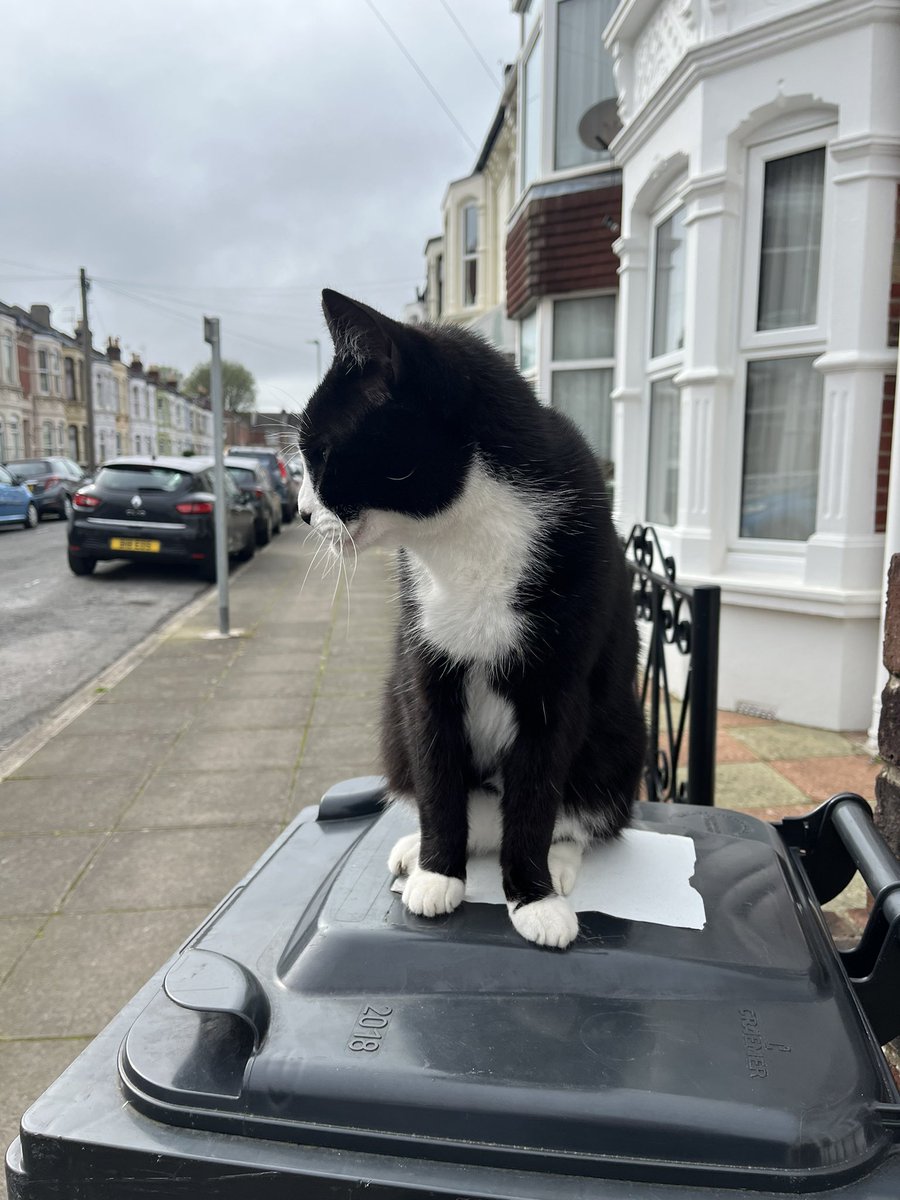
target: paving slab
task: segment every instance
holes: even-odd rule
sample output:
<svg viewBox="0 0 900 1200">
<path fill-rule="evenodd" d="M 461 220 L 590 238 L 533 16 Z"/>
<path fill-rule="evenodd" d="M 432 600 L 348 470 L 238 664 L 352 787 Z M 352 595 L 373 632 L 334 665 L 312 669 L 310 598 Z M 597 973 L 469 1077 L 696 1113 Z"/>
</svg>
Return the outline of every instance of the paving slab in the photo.
<svg viewBox="0 0 900 1200">
<path fill-rule="evenodd" d="M 842 735 L 828 731 L 778 723 L 753 726 L 746 725 L 731 727 L 730 734 L 750 748 L 760 760 L 792 760 L 823 756 L 841 756 L 856 752 L 861 752 L 861 748 Z"/>
<path fill-rule="evenodd" d="M 104 840 L 106 835 L 98 833 L 91 835 L 83 834 L 50 836 L 0 837 L 0 914 L 7 916 L 55 912 Z"/>
<path fill-rule="evenodd" d="M 243 824 L 261 822 L 281 823 L 292 788 L 293 772 L 291 768 L 263 768 L 248 770 L 217 770 L 185 772 L 158 771 L 120 821 L 120 829 L 133 829 L 174 826 Z"/>
<path fill-rule="evenodd" d="M 242 730 L 288 729 L 298 732 L 305 728 L 312 708 L 312 693 L 286 697 L 248 696 L 240 685 L 236 695 L 233 687 L 225 686 L 199 706 L 191 725 L 190 736 L 217 731 Z"/>
<path fill-rule="evenodd" d="M 855 792 L 874 805 L 875 797 L 875 781 L 880 769 L 879 761 L 862 754 L 835 757 L 820 757 L 788 761 L 772 760 L 769 765 L 797 787 L 816 804 L 822 803 L 836 793 L 842 791 Z"/>
<path fill-rule="evenodd" d="M 58 915 L 49 918 L 41 936 L 33 941 L 0 988 L 0 1039 L 96 1035 L 121 1007 L 121 997 L 134 994 L 209 914 L 205 907 L 153 911 Z"/>
<path fill-rule="evenodd" d="M 202 771 L 219 769 L 276 766 L 291 767 L 296 763 L 301 745 L 302 729 L 279 729 L 227 731 L 192 732 L 181 739 L 161 761 L 166 770 L 191 770 Z"/>
<path fill-rule="evenodd" d="M 12 778 L 73 778 L 77 776 L 147 774 L 174 744 L 176 735 L 150 732 L 140 735 L 124 733 L 116 736 L 106 733 L 67 732 L 58 735 L 29 759 L 13 774 Z"/>
<path fill-rule="evenodd" d="M 0 783 L 0 834 L 26 834 L 80 831 L 93 832 L 112 829 L 136 796 L 146 776 L 145 772 L 140 774 L 38 778 L 11 778 Z"/>
<path fill-rule="evenodd" d="M 138 910 L 142 908 L 213 907 L 228 893 L 281 831 L 280 823 L 242 824 L 228 828 L 190 827 L 119 832 L 109 839 L 69 895 L 64 906 L 65 913 Z"/>
<path fill-rule="evenodd" d="M 801 790 L 792 784 L 766 763 L 758 762 L 724 764 L 717 767 L 715 775 L 715 797 L 717 806 L 742 810 L 751 810 L 762 807 L 783 806 L 795 804 L 804 804 L 809 808 L 808 799 Z"/>
<path fill-rule="evenodd" d="M 13 967 L 17 959 L 40 931 L 46 920 L 42 915 L 32 917 L 0 917 L 0 986 Z"/>
</svg>

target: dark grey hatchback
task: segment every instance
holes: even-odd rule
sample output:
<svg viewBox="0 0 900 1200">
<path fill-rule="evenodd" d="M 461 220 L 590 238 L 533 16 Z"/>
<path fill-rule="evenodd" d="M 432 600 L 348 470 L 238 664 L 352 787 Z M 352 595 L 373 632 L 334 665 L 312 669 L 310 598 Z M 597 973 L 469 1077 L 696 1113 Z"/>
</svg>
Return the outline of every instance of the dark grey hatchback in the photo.
<svg viewBox="0 0 900 1200">
<path fill-rule="evenodd" d="M 75 575 L 90 575 L 98 561 L 117 559 L 169 561 L 194 566 L 203 579 L 216 579 L 214 528 L 213 462 L 210 458 L 134 457 L 112 459 L 101 466 L 93 482 L 75 492 L 69 524 L 68 563 Z M 226 474 L 228 553 L 243 562 L 252 557 L 256 547 L 253 504 Z"/>
</svg>

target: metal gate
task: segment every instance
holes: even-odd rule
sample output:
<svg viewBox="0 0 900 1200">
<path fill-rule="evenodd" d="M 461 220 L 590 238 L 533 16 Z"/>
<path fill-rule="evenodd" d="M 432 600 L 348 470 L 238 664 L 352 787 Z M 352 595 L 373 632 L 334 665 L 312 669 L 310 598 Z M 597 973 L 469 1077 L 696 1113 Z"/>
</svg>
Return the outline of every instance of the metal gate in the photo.
<svg viewBox="0 0 900 1200">
<path fill-rule="evenodd" d="M 714 805 L 720 588 L 713 586 L 690 587 L 677 582 L 674 558 L 665 555 L 654 528 L 635 524 L 625 544 L 626 558 L 632 578 L 636 615 L 642 626 L 644 653 L 639 672 L 638 686 L 648 725 L 648 749 L 644 775 L 649 800 Z M 681 701 L 671 695 L 669 671 L 671 655 L 682 655 L 687 662 Z"/>
</svg>

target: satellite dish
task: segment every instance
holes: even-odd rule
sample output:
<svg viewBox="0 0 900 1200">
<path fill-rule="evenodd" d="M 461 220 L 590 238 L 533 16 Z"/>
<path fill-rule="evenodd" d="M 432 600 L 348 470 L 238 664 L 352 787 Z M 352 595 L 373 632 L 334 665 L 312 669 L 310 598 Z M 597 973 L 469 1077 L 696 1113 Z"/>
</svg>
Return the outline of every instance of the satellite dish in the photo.
<svg viewBox="0 0 900 1200">
<path fill-rule="evenodd" d="M 578 125 L 578 135 L 583 144 L 593 151 L 608 151 L 610 144 L 622 127 L 617 110 L 617 99 L 609 98 L 594 105 L 585 112 Z"/>
</svg>

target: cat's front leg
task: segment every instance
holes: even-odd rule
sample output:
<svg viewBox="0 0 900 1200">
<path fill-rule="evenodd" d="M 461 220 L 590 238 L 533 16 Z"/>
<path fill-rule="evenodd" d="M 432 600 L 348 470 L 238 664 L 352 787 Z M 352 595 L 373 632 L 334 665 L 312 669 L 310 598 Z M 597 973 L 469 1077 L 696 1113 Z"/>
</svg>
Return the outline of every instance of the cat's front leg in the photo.
<svg viewBox="0 0 900 1200">
<path fill-rule="evenodd" d="M 578 918 L 570 904 L 558 890 L 574 884 L 573 864 L 551 846 L 567 760 L 558 725 L 530 729 L 520 721 L 519 734 L 504 763 L 503 830 L 501 865 L 508 910 L 513 925 L 523 938 L 542 946 L 563 949 L 578 937 Z"/>
<path fill-rule="evenodd" d="M 468 754 L 462 720 L 462 700 L 463 667 L 428 656 L 419 661 L 418 691 L 423 701 L 416 713 L 416 754 L 410 756 L 420 827 L 416 860 L 411 866 L 402 895 L 404 906 L 415 915 L 432 917 L 451 912 L 462 902 L 465 892 L 468 823 L 466 769 Z M 409 864 L 415 847 L 409 841 L 395 857 Z"/>
</svg>

